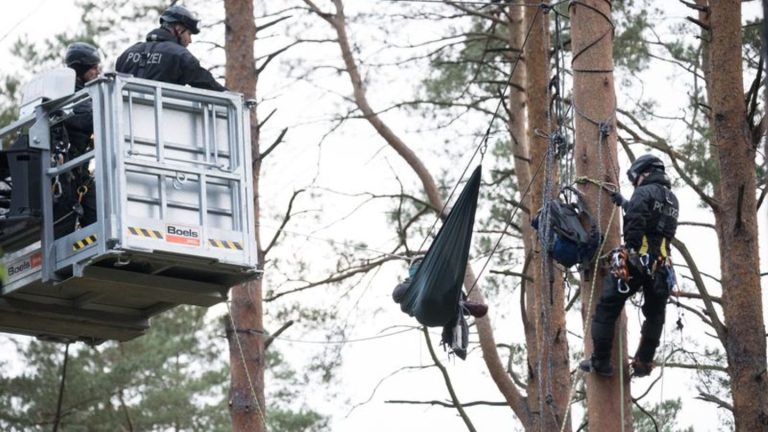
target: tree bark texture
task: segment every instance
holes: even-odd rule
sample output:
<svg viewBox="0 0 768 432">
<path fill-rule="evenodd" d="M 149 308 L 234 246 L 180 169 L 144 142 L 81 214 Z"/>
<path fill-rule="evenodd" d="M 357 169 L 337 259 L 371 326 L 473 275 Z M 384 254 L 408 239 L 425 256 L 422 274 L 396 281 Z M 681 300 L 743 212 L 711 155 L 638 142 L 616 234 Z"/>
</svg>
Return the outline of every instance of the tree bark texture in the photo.
<svg viewBox="0 0 768 432">
<path fill-rule="evenodd" d="M 721 254 L 721 266 L 723 311 L 727 330 L 726 345 L 736 431 L 768 431 L 768 390 L 766 368 L 766 343 L 760 283 L 756 196 L 755 148 L 752 143 L 747 123 L 742 71 L 741 2 L 737 0 L 719 0 L 710 2 L 710 66 L 711 76 L 709 100 L 712 110 L 710 120 L 720 167 L 720 204 L 715 210 L 716 226 Z"/>
<path fill-rule="evenodd" d="M 352 84 L 355 103 L 363 116 L 379 134 L 411 167 L 419 178 L 430 203 L 434 208 L 441 209 L 444 203 L 436 183 L 424 164 L 396 133 L 384 122 L 372 108 L 367 98 L 365 86 L 354 57 L 347 33 L 343 4 L 342 0 L 333 0 L 335 13 L 325 13 L 311 0 L 303 0 L 312 11 L 331 25 L 336 32 L 343 62 Z M 490 318 L 487 316 L 475 321 L 481 348 L 488 371 L 497 387 L 511 408 L 524 425 L 529 423 L 529 415 L 524 396 L 520 392 L 507 372 L 496 347 Z M 472 301 L 486 303 L 481 290 L 477 288 L 470 291 L 469 297 Z M 474 274 L 469 265 L 465 277 L 465 286 L 469 289 L 475 282 Z"/>
<path fill-rule="evenodd" d="M 527 382 L 530 383 L 536 367 L 536 361 L 539 350 L 539 329 L 538 315 L 531 312 L 537 310 L 537 265 L 535 259 L 536 235 L 530 224 L 531 212 L 535 211 L 531 193 L 525 193 L 532 180 L 530 157 L 530 143 L 527 131 L 526 59 L 523 51 L 526 29 L 524 8 L 514 5 L 508 7 L 510 52 L 516 53 L 510 60 L 512 66 L 510 79 L 509 112 L 509 130 L 512 147 L 512 154 L 521 205 L 529 209 L 529 213 L 521 213 L 520 220 L 526 262 L 524 275 L 530 280 L 521 279 L 521 289 L 525 289 L 524 306 L 521 316 L 523 320 L 527 354 Z M 538 386 L 528 385 L 526 390 L 528 410 L 531 414 L 529 423 L 524 425 L 526 431 L 539 431 L 540 416 L 535 414 L 539 412 L 538 400 L 539 400 Z"/>
<path fill-rule="evenodd" d="M 531 285 L 527 311 L 528 321 L 535 331 L 535 335 L 526 335 L 528 349 L 529 373 L 527 390 L 529 407 L 532 413 L 539 413 L 531 417 L 534 423 L 532 430 L 560 430 L 564 418 L 568 424 L 565 430 L 570 430 L 570 421 L 565 416 L 570 394 L 569 390 L 571 385 L 565 315 L 565 302 L 562 275 L 541 252 L 533 253 L 530 267 L 535 274 L 535 283 Z M 536 129 L 552 134 L 557 127 L 550 114 L 550 45 L 549 16 L 542 7 L 524 7 L 525 24 L 521 30 L 523 39 L 527 36 L 523 53 L 525 59 L 527 104 L 528 111 L 527 137 L 529 148 L 531 185 L 529 195 L 531 212 L 535 212 L 556 192 L 558 187 L 556 166 L 551 173 L 547 172 L 546 163 L 549 140 L 538 136 Z M 529 243 L 535 248 L 540 247 L 537 232 L 525 224 Z M 545 191 L 546 175 L 551 175 L 551 190 Z M 523 194 L 528 184 L 521 181 L 520 187 Z M 541 3 L 546 6 L 548 0 Z"/>
<path fill-rule="evenodd" d="M 572 67 L 574 74 L 575 148 L 575 173 L 598 181 L 619 184 L 616 129 L 616 98 L 614 86 L 612 50 L 613 46 L 613 24 L 611 20 L 611 0 L 573 0 L 570 4 L 573 54 Z M 630 390 L 627 357 L 625 315 L 623 311 L 617 323 L 613 347 L 612 362 L 616 369 L 615 376 L 608 378 L 593 374 L 586 374 L 587 394 L 587 411 L 590 431 L 632 431 Z M 586 197 L 589 210 L 597 217 L 601 230 L 606 237 L 606 250 L 620 244 L 619 227 L 622 213 L 615 209 L 606 193 L 591 183 L 580 187 Z M 581 281 L 582 315 L 586 323 L 590 323 L 602 289 L 601 281 L 605 275 L 605 270 L 595 262 L 599 269 L 593 282 L 591 272 Z M 592 353 L 591 325 L 587 325 L 585 336 L 585 356 Z M 618 333 L 624 343 L 619 344 Z M 621 394 L 622 387 L 624 396 L 622 401 Z M 621 425 L 622 411 L 624 420 Z"/>
<path fill-rule="evenodd" d="M 516 53 L 510 60 L 512 66 L 510 79 L 509 112 L 509 129 L 512 146 L 512 154 L 521 205 L 527 207 L 529 212 L 521 213 L 520 219 L 526 262 L 524 274 L 530 280 L 521 279 L 521 289 L 525 289 L 524 306 L 522 313 L 526 341 L 528 377 L 527 398 L 528 410 L 531 414 L 529 423 L 524 425 L 527 431 L 540 431 L 540 415 L 535 414 L 540 412 L 538 386 L 530 380 L 539 375 L 535 373 L 539 348 L 540 324 L 538 318 L 538 296 L 537 291 L 538 269 L 536 255 L 536 234 L 530 225 L 531 213 L 536 209 L 531 192 L 525 193 L 532 181 L 530 151 L 530 141 L 526 119 L 527 109 L 526 78 L 526 57 L 523 52 L 526 29 L 524 8 L 513 4 L 508 8 L 510 52 Z"/>
<path fill-rule="evenodd" d="M 232 301 L 231 314 L 236 328 L 227 330 L 230 349 L 230 413 L 233 431 L 239 432 L 250 431 L 262 432 L 266 430 L 266 414 L 264 390 L 264 369 L 265 363 L 262 294 L 262 279 L 235 286 L 231 292 Z M 256 37 L 253 2 L 249 0 L 225 0 L 225 41 L 226 63 L 226 86 L 231 90 L 243 93 L 246 99 L 254 99 L 256 95 L 257 75 L 254 56 L 254 45 Z M 255 221 L 260 219 L 259 194 L 259 183 L 261 162 L 259 158 L 259 135 L 258 120 L 255 108 L 250 111 L 253 189 Z M 259 270 L 263 270 L 264 255 L 260 239 L 259 224 L 255 227 Z"/>
</svg>

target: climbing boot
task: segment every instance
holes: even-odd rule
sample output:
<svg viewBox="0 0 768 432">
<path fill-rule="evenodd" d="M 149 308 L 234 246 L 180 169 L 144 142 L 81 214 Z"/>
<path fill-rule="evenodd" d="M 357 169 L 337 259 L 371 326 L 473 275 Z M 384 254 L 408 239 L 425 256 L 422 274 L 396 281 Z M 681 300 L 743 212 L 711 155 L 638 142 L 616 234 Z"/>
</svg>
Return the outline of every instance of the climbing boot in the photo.
<svg viewBox="0 0 768 432">
<path fill-rule="evenodd" d="M 579 368 L 583 371 L 589 373 L 594 373 L 601 376 L 608 377 L 612 376 L 614 372 L 613 368 L 610 364 L 610 360 L 607 359 L 603 360 L 594 357 L 594 356 L 589 359 L 585 359 L 579 363 Z"/>
<path fill-rule="evenodd" d="M 631 364 L 632 372 L 632 377 L 645 377 L 650 375 L 655 365 L 653 361 L 647 362 L 640 361 L 635 359 Z"/>
</svg>

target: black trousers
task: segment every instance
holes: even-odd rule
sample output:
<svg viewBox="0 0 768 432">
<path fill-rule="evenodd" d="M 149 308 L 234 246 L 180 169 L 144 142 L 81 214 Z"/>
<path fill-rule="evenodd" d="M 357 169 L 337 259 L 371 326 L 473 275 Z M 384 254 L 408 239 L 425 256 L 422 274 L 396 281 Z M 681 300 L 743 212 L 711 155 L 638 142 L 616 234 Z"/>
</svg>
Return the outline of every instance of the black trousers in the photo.
<svg viewBox="0 0 768 432">
<path fill-rule="evenodd" d="M 655 351 L 659 344 L 664 325 L 666 304 L 672 288 L 668 280 L 672 270 L 666 266 L 660 265 L 652 276 L 643 271 L 630 269 L 631 278 L 628 283 L 619 285 L 618 280 L 609 274 L 603 279 L 603 289 L 592 321 L 593 357 L 602 360 L 610 360 L 615 325 L 627 299 L 639 291 L 643 290 L 644 300 L 642 311 L 645 318 L 641 332 L 642 337 L 635 356 L 635 361 L 649 362 L 653 360 Z"/>
</svg>

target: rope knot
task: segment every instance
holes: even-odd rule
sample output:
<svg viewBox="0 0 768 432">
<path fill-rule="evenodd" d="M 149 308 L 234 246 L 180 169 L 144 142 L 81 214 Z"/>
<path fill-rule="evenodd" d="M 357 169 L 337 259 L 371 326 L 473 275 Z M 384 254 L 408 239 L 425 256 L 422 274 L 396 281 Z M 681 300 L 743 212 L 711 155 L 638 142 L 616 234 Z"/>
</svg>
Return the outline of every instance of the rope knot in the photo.
<svg viewBox="0 0 768 432">
<path fill-rule="evenodd" d="M 600 133 L 602 137 L 606 137 L 611 134 L 612 129 L 612 125 L 611 123 L 606 121 L 603 121 L 598 124 L 599 133 Z"/>
<path fill-rule="evenodd" d="M 562 135 L 558 132 L 555 132 L 549 135 L 550 144 L 555 148 L 555 155 L 558 159 L 564 156 L 570 151 L 571 147 Z"/>
</svg>

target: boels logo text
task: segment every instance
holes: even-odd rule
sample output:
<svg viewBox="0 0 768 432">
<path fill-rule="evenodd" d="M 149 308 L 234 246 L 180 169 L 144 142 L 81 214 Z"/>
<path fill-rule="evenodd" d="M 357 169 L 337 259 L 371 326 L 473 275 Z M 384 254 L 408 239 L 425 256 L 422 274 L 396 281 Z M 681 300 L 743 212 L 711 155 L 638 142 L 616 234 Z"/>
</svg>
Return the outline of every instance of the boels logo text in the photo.
<svg viewBox="0 0 768 432">
<path fill-rule="evenodd" d="M 198 227 L 186 226 L 174 224 L 168 224 L 166 227 L 166 241 L 173 243 L 199 247 L 201 245 L 200 236 L 200 228 Z"/>
<path fill-rule="evenodd" d="M 9 279 L 21 278 L 32 272 L 40 267 L 42 263 L 42 256 L 41 252 L 36 252 L 31 255 L 20 260 L 15 261 L 9 265 L 7 270 Z"/>
</svg>

